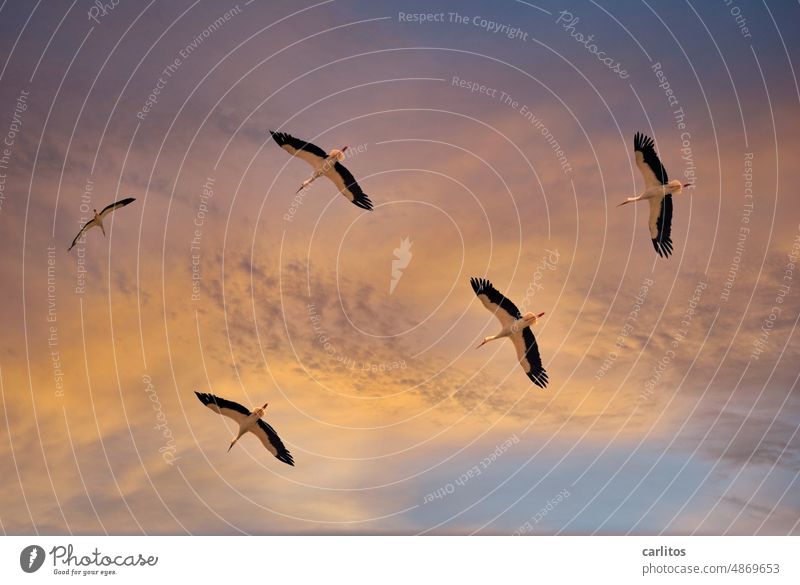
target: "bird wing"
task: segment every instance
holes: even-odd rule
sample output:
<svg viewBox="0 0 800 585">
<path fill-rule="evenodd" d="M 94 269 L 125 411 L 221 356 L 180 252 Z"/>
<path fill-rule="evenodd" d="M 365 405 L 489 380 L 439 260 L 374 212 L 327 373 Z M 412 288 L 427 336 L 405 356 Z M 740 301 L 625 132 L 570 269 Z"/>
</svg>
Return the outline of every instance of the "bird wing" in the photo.
<svg viewBox="0 0 800 585">
<path fill-rule="evenodd" d="M 471 278 L 470 282 L 475 293 L 487 309 L 494 313 L 504 328 L 514 323 L 513 322 L 522 317 L 521 313 L 514 303 L 507 298 L 494 288 L 491 282 L 486 279 L 478 278 Z"/>
<path fill-rule="evenodd" d="M 303 141 L 285 133 L 278 132 L 269 131 L 274 140 L 279 146 L 292 155 L 300 158 L 316 169 L 327 159 L 328 154 L 319 147 L 311 143 Z"/>
<path fill-rule="evenodd" d="M 240 425 L 248 418 L 251 413 L 248 409 L 241 404 L 218 397 L 212 394 L 195 392 L 199 400 L 206 406 L 213 411 L 232 419 Z"/>
<path fill-rule="evenodd" d="M 250 427 L 249 431 L 255 434 L 261 441 L 264 446 L 279 460 L 289 465 L 294 466 L 294 461 L 292 456 L 279 437 L 274 429 L 267 423 L 259 418 L 257 427 Z"/>
<path fill-rule="evenodd" d="M 325 169 L 324 173 L 336 186 L 340 193 L 346 197 L 356 206 L 366 210 L 373 210 L 373 205 L 370 199 L 363 191 L 347 168 L 337 161 L 332 168 Z"/>
<path fill-rule="evenodd" d="M 77 242 L 86 231 L 91 228 L 99 225 L 94 218 L 82 226 L 77 235 L 76 235 L 68 249 L 69 251 L 75 246 Z"/>
<path fill-rule="evenodd" d="M 543 366 L 536 339 L 530 327 L 525 327 L 519 332 L 515 332 L 510 336 L 516 349 L 519 362 L 532 382 L 541 388 L 545 388 L 548 382 L 548 376 Z"/>
<path fill-rule="evenodd" d="M 130 197 L 115 202 L 108 205 L 104 208 L 103 208 L 99 214 L 102 221 L 105 217 L 117 209 L 125 206 L 131 203 L 136 200 Z"/>
<path fill-rule="evenodd" d="M 636 133 L 634 139 L 634 147 L 636 159 L 636 163 L 644 179 L 646 188 L 648 189 L 669 183 L 668 182 L 668 176 L 666 171 L 655 151 L 653 139 L 641 133 Z"/>
<path fill-rule="evenodd" d="M 648 200 L 650 205 L 649 228 L 652 241 L 654 247 L 659 256 L 665 257 L 669 257 L 672 252 L 673 248 L 671 237 L 671 227 L 673 207 L 671 194 L 658 198 L 653 198 Z"/>
</svg>

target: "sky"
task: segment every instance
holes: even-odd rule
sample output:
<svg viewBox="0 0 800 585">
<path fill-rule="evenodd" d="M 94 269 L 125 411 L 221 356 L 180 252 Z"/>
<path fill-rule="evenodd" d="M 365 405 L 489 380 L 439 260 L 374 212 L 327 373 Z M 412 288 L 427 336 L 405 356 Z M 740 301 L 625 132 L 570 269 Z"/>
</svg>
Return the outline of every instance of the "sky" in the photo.
<svg viewBox="0 0 800 585">
<path fill-rule="evenodd" d="M 800 145 L 798 4 L 787 2 L 463 2 L 271 1 L 121 2 L 103 9 L 86 0 L 64 3 L 11 1 L 0 4 L 0 274 L 0 526 L 4 534 L 800 534 L 800 401 L 798 361 L 800 210 L 792 170 Z M 674 198 L 673 256 L 659 259 L 649 241 L 647 204 L 616 206 L 644 188 L 632 151 L 635 132 L 650 134 L 670 176 L 693 185 Z M 531 385 L 507 340 L 474 347 L 500 327 L 468 285 L 472 276 L 487 277 L 522 309 L 546 313 L 533 328 L 550 381 L 546 390 Z M 354 207 L 323 179 L 295 196 L 310 167 L 278 148 L 267 131 L 283 130 L 328 150 L 348 145 L 346 164 L 376 206 L 371 213 Z M 251 435 L 226 452 L 235 425 L 202 406 L 193 391 L 210 392 L 253 408 L 269 402 L 265 416 L 294 456 L 294 468 L 279 462 Z M 69 244 L 93 210 L 125 196 L 137 201 L 114 214 L 68 253 Z M 392 283 L 398 253 L 406 263 Z"/>
</svg>

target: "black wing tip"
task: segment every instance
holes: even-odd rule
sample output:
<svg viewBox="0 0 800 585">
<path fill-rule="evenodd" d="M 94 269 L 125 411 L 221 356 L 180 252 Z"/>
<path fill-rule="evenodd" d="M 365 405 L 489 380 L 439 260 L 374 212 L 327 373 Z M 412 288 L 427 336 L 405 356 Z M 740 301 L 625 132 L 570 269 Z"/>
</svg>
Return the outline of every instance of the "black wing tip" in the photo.
<svg viewBox="0 0 800 585">
<path fill-rule="evenodd" d="M 655 250 L 660 257 L 667 258 L 672 254 L 673 250 L 672 240 L 667 240 L 651 239 Z"/>
<path fill-rule="evenodd" d="M 486 291 L 493 289 L 492 283 L 486 278 L 472 277 L 470 280 L 471 285 L 476 295 L 478 295 Z"/>
<path fill-rule="evenodd" d="M 104 207 L 101 211 L 101 215 L 109 210 L 115 210 L 133 203 L 136 199 L 132 197 L 127 197 L 113 202 Z"/>
<path fill-rule="evenodd" d="M 285 452 L 277 455 L 276 456 L 277 459 L 289 465 L 294 467 L 294 461 L 293 457 L 287 449 Z"/>
<path fill-rule="evenodd" d="M 529 372 L 528 375 L 529 379 L 537 386 L 544 389 L 549 382 L 549 378 L 547 374 L 546 370 L 543 369 L 539 372 Z"/>
<path fill-rule="evenodd" d="M 355 198 L 352 203 L 358 207 L 367 211 L 373 211 L 374 207 L 372 202 L 366 194 L 360 196 Z"/>
<path fill-rule="evenodd" d="M 281 147 L 286 144 L 290 137 L 291 136 L 283 132 L 277 132 L 272 130 L 268 130 L 273 140 Z"/>
<path fill-rule="evenodd" d="M 219 398 L 213 394 L 209 393 L 202 393 L 197 391 L 193 391 L 202 404 L 206 405 L 213 404 L 219 406 Z"/>
<path fill-rule="evenodd" d="M 634 149 L 637 151 L 645 151 L 643 150 L 654 148 L 654 142 L 652 138 L 645 134 L 640 132 L 636 132 L 634 138 Z"/>
</svg>

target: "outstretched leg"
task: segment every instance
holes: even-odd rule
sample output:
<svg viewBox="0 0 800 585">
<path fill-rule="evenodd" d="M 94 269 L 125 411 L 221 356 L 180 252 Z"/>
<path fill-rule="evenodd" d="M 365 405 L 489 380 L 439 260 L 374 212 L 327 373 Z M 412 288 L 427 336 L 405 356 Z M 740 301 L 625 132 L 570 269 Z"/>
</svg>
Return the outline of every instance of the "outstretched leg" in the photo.
<svg viewBox="0 0 800 585">
<path fill-rule="evenodd" d="M 312 177 L 302 182 L 301 186 L 297 189 L 296 193 L 298 193 L 304 189 L 309 185 L 312 183 L 315 178 L 316 177 Z"/>
<path fill-rule="evenodd" d="M 300 187 L 296 192 L 297 193 L 298 193 L 308 186 L 321 176 L 321 173 L 315 172 L 311 177 L 304 181 L 302 183 Z"/>
</svg>

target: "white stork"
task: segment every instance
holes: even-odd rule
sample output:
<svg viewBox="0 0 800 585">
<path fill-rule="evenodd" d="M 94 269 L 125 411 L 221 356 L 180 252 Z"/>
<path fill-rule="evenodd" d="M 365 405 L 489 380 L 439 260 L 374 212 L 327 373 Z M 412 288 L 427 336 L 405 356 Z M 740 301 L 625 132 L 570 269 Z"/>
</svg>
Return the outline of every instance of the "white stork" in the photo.
<svg viewBox="0 0 800 585">
<path fill-rule="evenodd" d="M 649 223 L 649 228 L 653 246 L 660 257 L 669 257 L 673 250 L 671 235 L 671 226 L 673 210 L 672 195 L 681 193 L 683 188 L 691 186 L 676 180 L 668 180 L 667 172 L 656 154 L 653 139 L 643 134 L 636 132 L 634 139 L 634 147 L 637 165 L 645 181 L 645 191 L 637 197 L 629 197 L 618 206 L 641 200 L 648 200 L 650 206 Z"/>
<path fill-rule="evenodd" d="M 523 315 L 513 303 L 493 287 L 492 283 L 486 279 L 476 278 L 471 278 L 470 282 L 475 293 L 487 309 L 496 315 L 502 326 L 501 330 L 498 334 L 484 338 L 477 348 L 492 340 L 508 337 L 513 341 L 516 350 L 519 362 L 532 382 L 541 388 L 545 388 L 548 382 L 548 376 L 543 366 L 539 352 L 537 342 L 530 328 L 544 313 L 536 314 L 528 312 Z"/>
<path fill-rule="evenodd" d="M 94 208 L 94 216 L 91 220 L 84 224 L 72 242 L 68 249 L 69 252 L 85 232 L 94 227 L 99 227 L 101 230 L 104 236 L 106 235 L 103 224 L 103 219 L 117 209 L 125 206 L 136 200 L 130 197 L 115 202 L 108 205 L 99 213 Z"/>
<path fill-rule="evenodd" d="M 241 404 L 221 398 L 211 394 L 194 392 L 202 403 L 213 411 L 232 419 L 239 424 L 238 435 L 231 441 L 228 451 L 229 452 L 235 443 L 248 431 L 256 435 L 265 447 L 279 460 L 294 467 L 293 457 L 286 448 L 274 429 L 267 423 L 261 419 L 268 404 L 267 403 L 251 412 Z"/>
<path fill-rule="evenodd" d="M 340 163 L 344 160 L 346 151 L 348 147 L 344 146 L 341 150 L 335 149 L 326 154 L 321 148 L 311 143 L 303 141 L 285 133 L 270 130 L 270 134 L 278 145 L 293 156 L 297 156 L 311 165 L 314 169 L 312 176 L 303 182 L 297 192 L 299 192 L 321 176 L 325 176 L 333 182 L 341 194 L 358 207 L 370 211 L 374 208 L 371 201 L 358 184 L 352 174 Z"/>
</svg>

